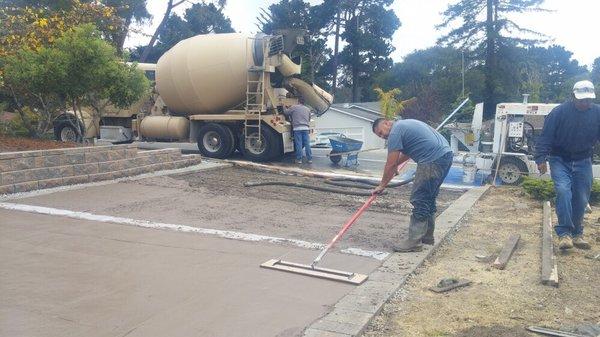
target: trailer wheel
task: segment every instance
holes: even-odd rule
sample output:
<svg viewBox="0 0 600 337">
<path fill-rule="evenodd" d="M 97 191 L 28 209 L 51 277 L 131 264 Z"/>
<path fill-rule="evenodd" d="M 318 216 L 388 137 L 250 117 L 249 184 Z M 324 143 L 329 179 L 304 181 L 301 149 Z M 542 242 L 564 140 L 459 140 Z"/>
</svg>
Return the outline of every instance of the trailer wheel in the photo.
<svg viewBox="0 0 600 337">
<path fill-rule="evenodd" d="M 528 169 L 525 163 L 521 159 L 514 157 L 506 157 L 501 159 L 497 174 L 503 184 L 510 185 L 516 185 L 520 184 L 523 180 L 523 176 L 528 175 Z"/>
<path fill-rule="evenodd" d="M 235 145 L 234 141 L 234 137 L 231 129 L 226 126 L 215 123 L 209 123 L 201 126 L 198 131 L 198 147 L 201 154 L 207 157 L 221 159 L 229 157 L 232 153 Z"/>
<path fill-rule="evenodd" d="M 244 157 L 252 161 L 266 161 L 281 155 L 282 149 L 282 143 L 280 139 L 278 139 L 278 134 L 269 127 L 265 126 L 262 126 L 261 130 L 260 141 L 258 138 L 258 130 L 252 131 L 249 135 L 247 140 L 242 133 L 240 140 L 240 145 L 241 151 Z"/>
</svg>

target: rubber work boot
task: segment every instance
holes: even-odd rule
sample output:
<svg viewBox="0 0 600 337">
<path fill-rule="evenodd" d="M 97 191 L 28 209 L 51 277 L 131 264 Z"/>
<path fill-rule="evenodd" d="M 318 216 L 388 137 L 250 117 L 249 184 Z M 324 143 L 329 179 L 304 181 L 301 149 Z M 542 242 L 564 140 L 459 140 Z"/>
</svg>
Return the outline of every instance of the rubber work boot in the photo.
<svg viewBox="0 0 600 337">
<path fill-rule="evenodd" d="M 575 236 L 572 241 L 572 243 L 575 247 L 580 249 L 587 250 L 591 249 L 591 245 L 586 241 L 584 240 L 582 235 L 578 235 L 580 236 Z"/>
<path fill-rule="evenodd" d="M 429 245 L 433 245 L 435 242 L 434 238 L 435 222 L 435 215 L 433 215 L 428 218 L 427 225 L 427 230 L 425 234 L 421 240 L 423 244 Z"/>
<path fill-rule="evenodd" d="M 411 216 L 409 228 L 408 238 L 401 240 L 399 243 L 392 245 L 392 249 L 396 252 L 417 252 L 422 250 L 422 246 L 421 241 L 427 230 L 428 223 L 428 219 L 418 220 L 413 216 Z"/>
<path fill-rule="evenodd" d="M 560 237 L 559 240 L 559 249 L 564 250 L 573 248 L 573 241 L 571 237 L 572 236 L 567 235 L 566 236 Z"/>
</svg>

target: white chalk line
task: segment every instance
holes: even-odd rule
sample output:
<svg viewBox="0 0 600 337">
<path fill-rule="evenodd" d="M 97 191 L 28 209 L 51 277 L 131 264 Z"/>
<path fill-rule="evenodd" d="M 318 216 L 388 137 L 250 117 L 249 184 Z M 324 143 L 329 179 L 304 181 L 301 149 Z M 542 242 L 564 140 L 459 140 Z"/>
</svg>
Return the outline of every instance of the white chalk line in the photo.
<svg viewBox="0 0 600 337">
<path fill-rule="evenodd" d="M 245 233 L 232 231 L 202 228 L 186 225 L 172 224 L 156 222 L 104 215 L 100 215 L 87 212 L 81 212 L 40 206 L 12 203 L 0 202 L 0 208 L 31 213 L 66 217 L 74 219 L 87 220 L 108 223 L 113 223 L 153 229 L 160 229 L 186 233 L 191 233 L 209 235 L 229 239 L 254 242 L 266 242 L 274 244 L 290 245 L 302 248 L 319 250 L 325 248 L 324 244 L 311 242 L 300 240 Z M 388 257 L 390 253 L 384 252 L 363 250 L 359 248 L 348 248 L 340 251 L 346 254 L 372 258 L 381 261 Z"/>
</svg>

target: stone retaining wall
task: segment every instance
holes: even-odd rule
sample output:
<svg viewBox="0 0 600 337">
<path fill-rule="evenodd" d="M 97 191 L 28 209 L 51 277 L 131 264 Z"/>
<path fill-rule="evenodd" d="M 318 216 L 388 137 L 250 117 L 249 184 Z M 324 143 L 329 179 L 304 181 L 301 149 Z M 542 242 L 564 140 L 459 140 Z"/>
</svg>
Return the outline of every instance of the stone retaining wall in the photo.
<svg viewBox="0 0 600 337">
<path fill-rule="evenodd" d="M 180 149 L 167 149 L 144 151 L 139 151 L 135 145 L 125 144 L 127 145 L 114 145 L 33 151 L 11 152 L 0 153 L 0 194 L 14 193 L 66 185 L 99 181 L 135 175 L 159 170 L 179 168 L 200 163 L 200 156 L 194 155 L 182 155 Z"/>
</svg>

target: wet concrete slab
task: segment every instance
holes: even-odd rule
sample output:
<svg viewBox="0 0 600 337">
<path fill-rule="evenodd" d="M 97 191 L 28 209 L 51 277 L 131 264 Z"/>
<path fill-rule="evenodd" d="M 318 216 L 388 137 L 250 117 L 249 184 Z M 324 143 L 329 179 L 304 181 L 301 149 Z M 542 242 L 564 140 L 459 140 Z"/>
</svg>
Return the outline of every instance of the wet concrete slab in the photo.
<svg viewBox="0 0 600 337">
<path fill-rule="evenodd" d="M 287 238 L 320 243 L 326 242 L 338 232 L 343 223 L 366 201 L 366 197 L 353 196 L 277 186 L 248 188 L 243 186 L 244 182 L 254 180 L 298 181 L 314 185 L 325 184 L 320 179 L 285 176 L 236 168 L 221 169 L 188 174 L 158 177 L 65 191 L 14 200 L 18 203 L 136 219 L 214 229 Z M 390 252 L 393 236 L 406 232 L 411 206 L 409 202 L 410 185 L 389 191 L 388 195 L 379 197 L 337 245 L 337 249 L 356 248 L 373 251 Z M 442 190 L 438 202 L 438 208 L 440 212 L 450 205 L 463 192 Z"/>
<path fill-rule="evenodd" d="M 317 251 L 262 243 L 253 243 L 182 233 L 13 211 L 0 209 L 0 336 L 292 336 L 301 334 L 304 328 L 331 310 L 335 303 L 354 288 L 350 285 L 258 268 L 259 264 L 269 259 L 284 256 L 286 260 L 307 264 L 315 255 Z M 380 264 L 377 260 L 333 253 L 328 255 L 322 266 L 368 274 Z"/>
</svg>

